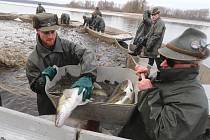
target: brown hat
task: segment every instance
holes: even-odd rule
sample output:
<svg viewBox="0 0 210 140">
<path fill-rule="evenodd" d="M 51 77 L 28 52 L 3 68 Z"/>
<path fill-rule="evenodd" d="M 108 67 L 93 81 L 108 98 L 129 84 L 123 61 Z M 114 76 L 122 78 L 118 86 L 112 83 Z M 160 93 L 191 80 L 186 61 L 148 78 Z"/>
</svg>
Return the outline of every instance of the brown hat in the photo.
<svg viewBox="0 0 210 140">
<path fill-rule="evenodd" d="M 157 8 L 153 8 L 151 12 L 151 15 L 155 15 L 160 13 L 159 9 Z"/>
<path fill-rule="evenodd" d="M 36 30 L 37 29 L 41 31 L 45 31 L 56 30 L 58 29 L 58 18 L 56 14 L 48 13 L 39 13 L 35 15 L 33 19 L 33 26 Z"/>
<path fill-rule="evenodd" d="M 208 57 L 209 55 L 209 49 L 206 47 L 210 44 L 207 44 L 207 36 L 202 32 L 196 29 L 192 28 L 189 28 L 186 30 L 177 38 L 168 43 L 157 51 L 164 56 L 171 59 L 183 61 L 197 61 L 202 60 Z"/>
</svg>

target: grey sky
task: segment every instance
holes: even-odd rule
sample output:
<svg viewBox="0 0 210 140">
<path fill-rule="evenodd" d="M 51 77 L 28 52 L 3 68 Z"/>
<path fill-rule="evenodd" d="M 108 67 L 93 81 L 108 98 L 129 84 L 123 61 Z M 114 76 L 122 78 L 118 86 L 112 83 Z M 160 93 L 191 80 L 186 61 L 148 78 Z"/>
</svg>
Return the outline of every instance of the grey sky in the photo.
<svg viewBox="0 0 210 140">
<path fill-rule="evenodd" d="M 148 5 L 153 6 L 163 6 L 169 8 L 184 9 L 182 10 L 191 9 L 200 9 L 207 8 L 209 9 L 210 4 L 210 0 L 146 0 L 148 3 Z M 54 2 L 61 3 L 66 4 L 64 3 L 68 3 L 72 0 L 59 0 L 55 1 L 49 0 L 38 0 L 41 1 Z M 106 0 L 109 1 L 113 1 L 115 3 L 124 4 L 128 1 L 130 0 Z M 99 0 L 91 0 L 94 1 L 101 1 Z M 78 0 L 74 0 L 76 1 Z"/>
</svg>

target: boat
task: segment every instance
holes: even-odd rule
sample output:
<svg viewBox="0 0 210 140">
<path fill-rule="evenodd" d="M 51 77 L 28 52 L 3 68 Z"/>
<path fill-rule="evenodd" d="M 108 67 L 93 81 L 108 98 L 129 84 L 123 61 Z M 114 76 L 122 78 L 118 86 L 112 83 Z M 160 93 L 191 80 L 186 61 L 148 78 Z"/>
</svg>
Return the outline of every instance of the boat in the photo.
<svg viewBox="0 0 210 140">
<path fill-rule="evenodd" d="M 0 139 L 3 140 L 11 140 L 15 139 L 16 140 L 88 140 L 86 139 L 93 140 L 97 140 L 101 139 L 106 140 L 126 140 L 126 139 L 108 135 L 85 130 L 71 127 L 67 126 L 64 126 L 60 128 L 55 127 L 54 122 L 42 118 L 19 112 L 2 107 L 0 107 Z"/>
<path fill-rule="evenodd" d="M 0 13 L 0 20 L 13 20 L 19 17 L 18 16 L 17 14 L 5 13 Z"/>
<path fill-rule="evenodd" d="M 90 27 L 85 27 L 85 31 L 92 36 L 108 43 L 112 43 L 111 44 L 116 42 L 116 40 L 119 41 L 124 41 L 131 40 L 133 38 L 132 35 L 132 34 L 125 32 L 121 30 L 119 30 L 115 28 L 110 27 L 106 27 L 105 31 L 104 33 L 98 32 L 89 28 Z"/>
</svg>

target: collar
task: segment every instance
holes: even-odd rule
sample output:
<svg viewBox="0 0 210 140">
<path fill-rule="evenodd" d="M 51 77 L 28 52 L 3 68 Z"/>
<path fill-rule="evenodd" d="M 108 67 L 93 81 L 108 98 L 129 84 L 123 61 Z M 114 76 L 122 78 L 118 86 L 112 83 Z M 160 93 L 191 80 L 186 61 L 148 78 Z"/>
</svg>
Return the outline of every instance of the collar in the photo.
<svg viewBox="0 0 210 140">
<path fill-rule="evenodd" d="M 199 67 L 194 67 L 192 68 L 177 68 L 173 69 L 175 68 L 167 69 L 160 69 L 160 73 L 159 71 L 158 74 L 156 75 L 158 75 L 156 79 L 162 81 L 162 82 L 166 81 L 164 82 L 173 81 L 177 81 L 188 80 L 192 80 L 196 78 L 199 73 Z"/>
<path fill-rule="evenodd" d="M 37 43 L 36 47 L 38 55 L 42 55 L 40 56 L 43 57 L 43 58 L 48 55 L 54 52 L 63 52 L 63 51 L 61 43 L 61 39 L 57 36 L 56 38 L 56 42 L 54 46 L 54 48 L 55 49 L 51 50 L 42 45 L 38 36 L 38 34 L 36 37 Z"/>
</svg>

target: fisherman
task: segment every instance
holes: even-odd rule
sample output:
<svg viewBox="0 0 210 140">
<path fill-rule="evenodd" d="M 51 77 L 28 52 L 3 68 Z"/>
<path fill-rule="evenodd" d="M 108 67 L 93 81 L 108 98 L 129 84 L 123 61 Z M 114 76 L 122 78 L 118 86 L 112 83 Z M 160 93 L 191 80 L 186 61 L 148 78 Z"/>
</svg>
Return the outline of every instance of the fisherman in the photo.
<svg viewBox="0 0 210 140">
<path fill-rule="evenodd" d="M 95 22 L 96 17 L 96 13 L 94 11 L 91 15 L 91 21 L 89 27 L 90 29 L 94 29 L 93 26 Z"/>
<path fill-rule="evenodd" d="M 100 15 L 98 16 L 102 17 L 102 14 L 99 8 L 100 7 L 96 7 L 94 13 L 95 11 L 96 15 Z"/>
<path fill-rule="evenodd" d="M 69 25 L 70 21 L 70 18 L 69 14 L 65 13 L 62 13 L 61 16 L 61 24 L 65 24 Z"/>
<path fill-rule="evenodd" d="M 36 10 L 36 14 L 46 12 L 43 6 L 42 6 L 40 2 L 39 1 L 38 6 Z"/>
<path fill-rule="evenodd" d="M 96 16 L 94 20 L 93 25 L 92 25 L 94 30 L 96 30 L 98 32 L 102 32 L 102 34 L 105 30 L 105 24 L 104 20 L 101 16 L 97 15 Z"/>
<path fill-rule="evenodd" d="M 150 30 L 150 29 L 152 25 L 151 18 L 151 14 L 150 10 L 145 10 L 143 15 L 143 19 L 140 23 L 136 32 L 135 39 L 134 37 L 133 46 L 132 44 L 129 48 L 131 52 L 130 54 L 134 55 L 137 56 L 135 55 L 140 55 L 141 51 L 142 51 L 142 47 L 145 47 L 146 45 L 146 40 L 147 42 L 146 36 Z M 132 45 L 132 49 L 131 47 Z"/>
<path fill-rule="evenodd" d="M 164 37 L 165 30 L 166 28 L 164 23 L 161 19 L 160 16 L 160 12 L 158 8 L 154 8 L 152 11 L 151 15 L 152 22 L 152 26 L 147 36 L 145 37 L 147 38 L 146 47 L 144 47 L 144 55 L 149 58 L 148 66 L 147 66 L 149 70 L 150 70 L 154 63 L 155 60 L 158 69 L 160 69 L 161 58 L 160 60 L 158 50 L 160 48 Z"/>
<path fill-rule="evenodd" d="M 164 61 L 161 64 L 161 68 L 156 77 L 152 81 L 149 79 L 145 79 L 144 76 L 148 72 L 148 68 L 138 65 L 136 67 L 136 73 L 142 77 L 138 84 L 138 88 L 140 89 L 138 101 L 136 108 L 130 119 L 119 134 L 119 136 L 135 140 L 173 140 L 198 140 L 205 137 L 204 133 L 207 126 L 209 110 L 208 109 L 208 100 L 204 90 L 197 78 L 199 71 L 199 67 L 200 61 L 206 59 L 209 55 L 209 50 L 206 46 L 210 45 L 206 43 L 207 37 L 204 33 L 196 29 L 190 28 L 186 30 L 177 38 L 168 43 L 157 51 L 164 57 Z"/>
<path fill-rule="evenodd" d="M 89 27 L 91 26 L 92 22 L 92 18 L 88 17 L 84 15 L 83 18 L 84 22 L 82 26 Z"/>
<path fill-rule="evenodd" d="M 33 19 L 33 26 L 36 30 L 36 39 L 37 43 L 33 51 L 30 55 L 27 62 L 26 67 L 26 75 L 29 81 L 30 86 L 31 90 L 37 93 L 37 103 L 39 115 L 44 115 L 55 114 L 56 110 L 52 103 L 46 94 L 45 89 L 46 79 L 46 75 L 51 81 L 57 73 L 57 70 L 55 66 L 60 67 L 68 65 L 74 65 L 81 64 L 81 78 L 76 82 L 72 88 L 77 87 L 81 89 L 85 89 L 84 99 L 89 98 L 92 91 L 92 82 L 95 78 L 95 55 L 92 51 L 87 48 L 78 45 L 74 43 L 64 39 L 60 38 L 56 31 L 58 28 L 58 20 L 57 15 L 49 13 L 41 13 L 36 15 Z"/>
</svg>

